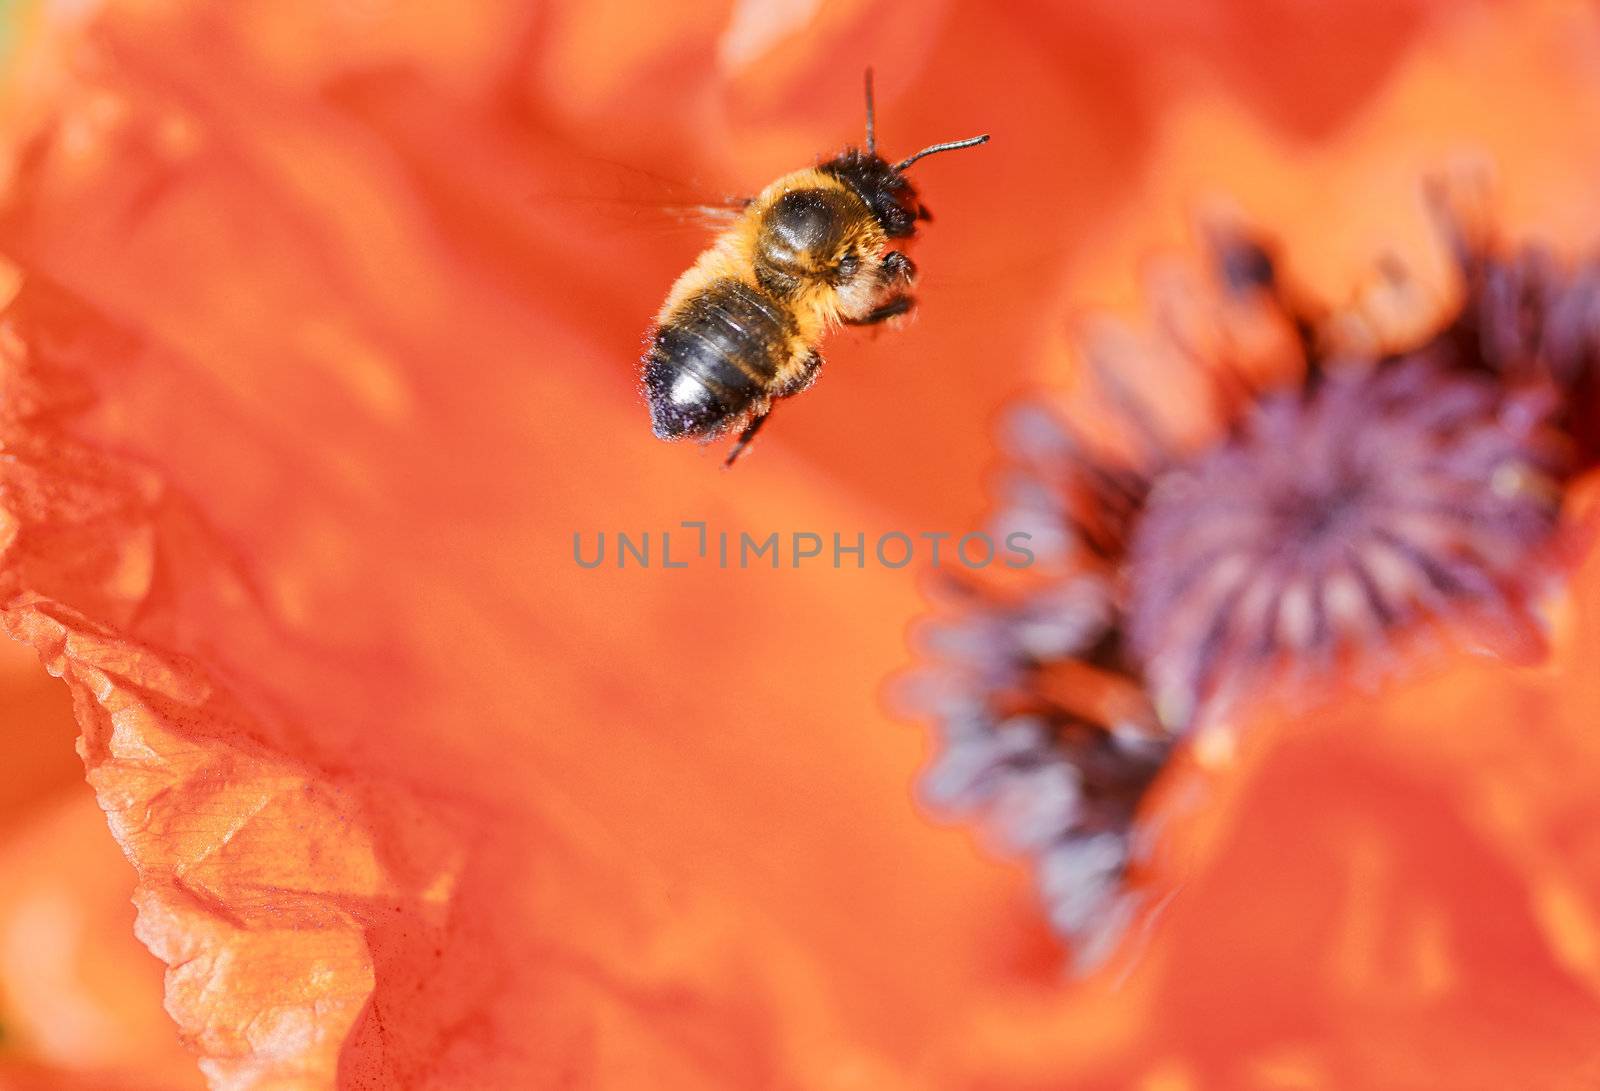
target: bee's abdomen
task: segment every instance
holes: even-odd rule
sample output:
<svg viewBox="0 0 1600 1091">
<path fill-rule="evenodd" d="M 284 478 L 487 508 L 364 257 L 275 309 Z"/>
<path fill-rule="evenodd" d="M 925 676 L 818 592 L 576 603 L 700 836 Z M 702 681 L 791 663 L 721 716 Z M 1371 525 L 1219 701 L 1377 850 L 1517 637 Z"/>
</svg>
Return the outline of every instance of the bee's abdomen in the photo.
<svg viewBox="0 0 1600 1091">
<path fill-rule="evenodd" d="M 767 390 L 790 351 L 794 325 L 778 304 L 758 289 L 735 279 L 720 279 L 684 301 L 658 329 L 644 360 L 644 382 L 655 434 L 664 439 L 712 433 L 751 406 Z"/>
</svg>

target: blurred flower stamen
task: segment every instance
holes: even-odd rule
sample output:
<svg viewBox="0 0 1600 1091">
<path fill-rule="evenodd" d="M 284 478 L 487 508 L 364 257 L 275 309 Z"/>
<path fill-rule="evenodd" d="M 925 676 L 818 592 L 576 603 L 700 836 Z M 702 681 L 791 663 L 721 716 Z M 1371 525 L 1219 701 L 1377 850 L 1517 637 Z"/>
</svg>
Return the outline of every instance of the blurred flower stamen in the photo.
<svg viewBox="0 0 1600 1091">
<path fill-rule="evenodd" d="M 1046 403 L 1017 406 L 1004 431 L 1007 459 L 994 523 L 1002 532 L 1029 531 L 1044 545 L 1038 570 L 1024 588 L 971 588 L 924 632 L 928 666 L 912 701 L 935 721 L 941 748 L 923 783 L 930 804 L 947 813 L 980 817 L 1004 851 L 1032 857 L 1053 924 L 1077 945 L 1080 966 L 1104 956 L 1130 919 L 1141 804 L 1179 741 L 1270 692 L 1305 703 L 1341 680 L 1393 669 L 1422 634 L 1509 654 L 1539 647 L 1538 600 L 1553 584 L 1564 486 L 1594 448 L 1582 433 L 1592 405 L 1600 296 L 1594 274 L 1570 271 L 1543 249 L 1502 250 L 1439 202 L 1461 273 L 1461 297 L 1418 342 L 1392 346 L 1354 309 L 1325 313 L 1286 283 L 1268 245 L 1237 230 L 1211 234 L 1216 330 L 1192 336 L 1175 321 L 1162 322 L 1163 346 L 1110 337 L 1091 347 L 1085 358 L 1124 442 L 1086 433 Z M 1163 424 L 1158 392 L 1141 389 L 1141 352 L 1175 352 L 1211 391 L 1214 419 L 1193 438 Z"/>
</svg>

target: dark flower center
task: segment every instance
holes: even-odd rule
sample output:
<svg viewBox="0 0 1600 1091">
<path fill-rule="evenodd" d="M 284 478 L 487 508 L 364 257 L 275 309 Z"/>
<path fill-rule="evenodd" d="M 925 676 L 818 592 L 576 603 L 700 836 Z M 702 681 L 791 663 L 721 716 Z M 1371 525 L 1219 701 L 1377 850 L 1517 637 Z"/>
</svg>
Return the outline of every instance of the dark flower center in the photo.
<svg viewBox="0 0 1600 1091">
<path fill-rule="evenodd" d="M 1085 358 L 1131 442 L 1101 446 L 1042 404 L 1019 406 L 1002 436 L 1007 462 L 997 481 L 995 530 L 1028 532 L 1040 563 L 1020 585 L 966 586 L 921 636 L 927 661 L 910 701 L 933 721 L 940 744 L 921 786 L 936 811 L 979 819 L 1000 849 L 1030 858 L 1052 923 L 1073 942 L 1079 966 L 1091 965 L 1111 948 L 1146 899 L 1152 830 L 1149 793 L 1186 737 L 1273 682 L 1330 683 L 1349 674 L 1329 668 L 1364 656 L 1367 667 L 1387 664 L 1400 634 L 1421 626 L 1497 641 L 1535 635 L 1536 602 L 1554 571 L 1549 552 L 1569 474 L 1600 461 L 1596 401 L 1600 385 L 1600 261 L 1574 271 L 1535 249 L 1507 255 L 1455 227 L 1448 235 L 1462 269 L 1463 300 L 1428 333 L 1380 350 L 1374 337 L 1331 352 L 1335 315 L 1298 305 L 1268 247 L 1238 234 L 1216 236 L 1220 320 L 1243 324 L 1216 337 L 1192 336 L 1175 320 L 1160 322 L 1179 358 L 1209 384 L 1218 414 L 1209 438 L 1169 434 L 1139 385 L 1141 349 Z M 1232 346 L 1270 345 L 1272 381 L 1263 385 Z M 1290 337 L 1258 337 L 1262 321 Z"/>
<path fill-rule="evenodd" d="M 1308 397 L 1285 393 L 1263 400 L 1233 438 L 1158 476 L 1132 533 L 1127 594 L 1131 648 L 1143 666 L 1161 717 L 1172 729 L 1187 729 L 1201 704 L 1230 695 L 1284 661 L 1309 665 L 1383 642 L 1395 627 L 1469 608 L 1514 609 L 1530 595 L 1529 561 L 1554 528 L 1562 465 L 1549 439 L 1552 402 L 1536 389 L 1514 392 L 1482 376 L 1444 369 L 1431 359 L 1406 357 L 1328 375 Z"/>
</svg>

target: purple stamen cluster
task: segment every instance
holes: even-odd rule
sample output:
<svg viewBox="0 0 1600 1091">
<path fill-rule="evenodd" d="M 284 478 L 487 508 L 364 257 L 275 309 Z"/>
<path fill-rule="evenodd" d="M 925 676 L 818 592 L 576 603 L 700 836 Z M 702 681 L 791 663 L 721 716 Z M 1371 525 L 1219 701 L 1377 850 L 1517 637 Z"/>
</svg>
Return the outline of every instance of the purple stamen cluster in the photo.
<svg viewBox="0 0 1600 1091">
<path fill-rule="evenodd" d="M 1159 416 L 1111 362 L 1101 365 L 1136 452 L 1115 454 L 1080 435 L 1049 407 L 1034 402 L 1014 409 L 1005 427 L 995 528 L 1029 533 L 1039 562 L 1023 585 L 961 587 L 919 634 L 923 656 L 910 702 L 935 725 L 939 748 L 922 781 L 923 796 L 936 812 L 979 822 L 999 850 L 1031 860 L 1049 917 L 1085 967 L 1108 953 L 1140 908 L 1138 870 L 1147 853 L 1141 807 L 1174 751 L 1191 734 L 1287 676 L 1307 692 L 1347 674 L 1340 666 L 1389 667 L 1404 634 L 1472 619 L 1476 628 L 1529 629 L 1553 576 L 1551 548 L 1569 475 L 1595 462 L 1594 412 L 1600 373 L 1600 263 L 1573 270 L 1538 248 L 1511 252 L 1474 239 L 1449 217 L 1462 288 L 1459 302 L 1412 345 L 1351 349 L 1326 333 L 1336 322 L 1296 303 L 1266 245 L 1237 235 L 1219 235 L 1215 256 L 1219 316 L 1243 304 L 1286 330 L 1284 357 L 1263 381 L 1233 360 L 1181 350 L 1215 393 L 1218 420 L 1204 440 L 1159 434 Z"/>
</svg>

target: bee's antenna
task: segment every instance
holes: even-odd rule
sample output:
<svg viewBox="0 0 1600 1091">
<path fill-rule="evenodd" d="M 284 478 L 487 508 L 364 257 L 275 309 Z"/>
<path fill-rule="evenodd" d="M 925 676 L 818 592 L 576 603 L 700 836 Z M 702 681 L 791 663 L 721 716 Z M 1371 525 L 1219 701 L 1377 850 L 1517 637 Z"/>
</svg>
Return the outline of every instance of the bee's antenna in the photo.
<svg viewBox="0 0 1600 1091">
<path fill-rule="evenodd" d="M 870 66 L 865 69 L 865 80 L 866 132 L 865 149 L 868 156 L 876 155 L 874 98 L 873 89 L 873 71 Z"/>
<path fill-rule="evenodd" d="M 892 169 L 899 173 L 920 159 L 936 153 L 976 146 L 987 142 L 990 138 L 987 133 L 976 137 L 933 145 L 918 152 L 899 163 L 894 165 Z"/>
</svg>

